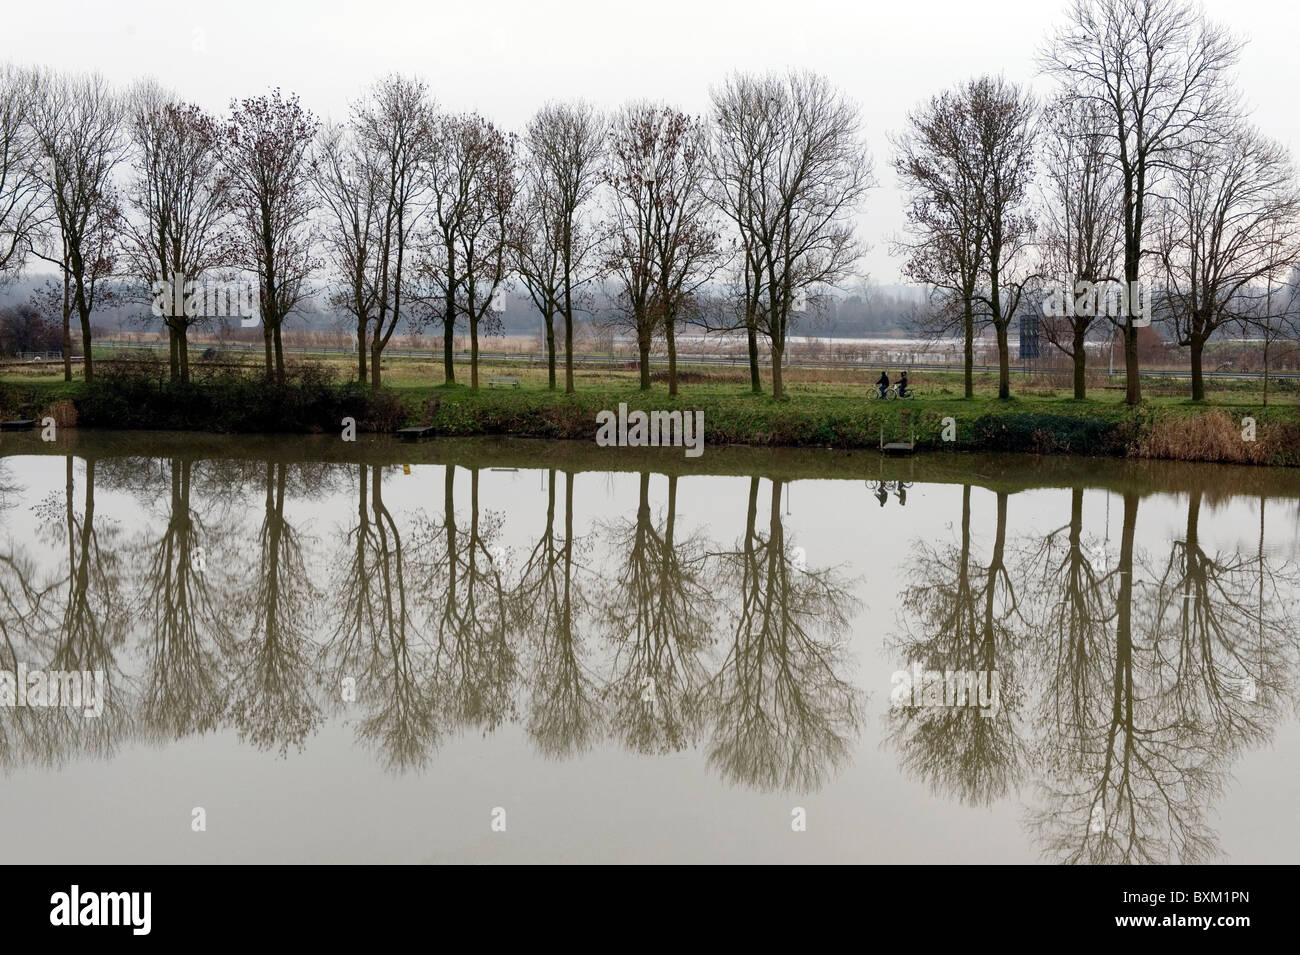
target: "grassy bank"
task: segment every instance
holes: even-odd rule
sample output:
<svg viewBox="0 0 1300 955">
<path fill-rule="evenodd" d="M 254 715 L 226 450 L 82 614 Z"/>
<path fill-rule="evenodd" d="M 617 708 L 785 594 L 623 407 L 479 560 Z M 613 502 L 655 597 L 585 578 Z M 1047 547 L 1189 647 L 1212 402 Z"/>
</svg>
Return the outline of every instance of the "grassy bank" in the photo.
<svg viewBox="0 0 1300 955">
<path fill-rule="evenodd" d="M 702 410 L 706 444 L 873 449 L 883 440 L 914 439 L 920 449 L 1110 456 L 1300 466 L 1300 409 L 1292 402 L 1261 408 L 1250 392 L 1233 389 L 1201 404 L 1160 396 L 1132 410 L 1114 393 L 1080 402 L 1049 391 L 1000 401 L 986 392 L 965 400 L 937 381 L 910 402 L 867 401 L 862 383 L 811 381 L 794 383 L 786 400 L 749 394 L 743 383 L 724 376 L 693 376 L 673 399 L 661 383 L 641 393 L 632 374 L 612 372 L 591 380 L 584 378 L 573 396 L 547 390 L 540 374 L 498 369 L 521 377 L 520 388 L 485 388 L 475 393 L 465 386 L 433 386 L 402 379 L 376 393 L 358 383 L 339 383 L 315 366 L 300 366 L 282 388 L 242 374 L 214 377 L 189 386 L 170 385 L 163 377 L 105 369 L 93 384 L 32 379 L 0 381 L 0 412 L 5 418 L 53 416 L 61 426 L 244 433 L 329 433 L 339 431 L 343 417 L 355 418 L 361 431 L 390 432 L 404 425 L 432 424 L 440 436 L 504 435 L 593 441 L 596 413 L 625 403 L 630 410 Z M 1243 440 L 1243 417 L 1256 420 L 1255 441 Z"/>
</svg>

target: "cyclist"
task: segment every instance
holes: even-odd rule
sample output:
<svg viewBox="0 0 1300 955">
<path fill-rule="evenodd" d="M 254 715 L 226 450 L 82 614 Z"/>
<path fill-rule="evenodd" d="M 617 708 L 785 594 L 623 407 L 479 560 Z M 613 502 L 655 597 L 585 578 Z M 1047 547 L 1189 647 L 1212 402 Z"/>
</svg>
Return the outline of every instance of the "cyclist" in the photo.
<svg viewBox="0 0 1300 955">
<path fill-rule="evenodd" d="M 905 398 L 910 397 L 910 393 L 908 391 L 908 375 L 906 369 L 901 372 L 898 388 L 898 398 Z"/>
<path fill-rule="evenodd" d="M 882 370 L 881 376 L 876 382 L 879 398 L 885 398 L 890 384 L 887 372 Z"/>
</svg>

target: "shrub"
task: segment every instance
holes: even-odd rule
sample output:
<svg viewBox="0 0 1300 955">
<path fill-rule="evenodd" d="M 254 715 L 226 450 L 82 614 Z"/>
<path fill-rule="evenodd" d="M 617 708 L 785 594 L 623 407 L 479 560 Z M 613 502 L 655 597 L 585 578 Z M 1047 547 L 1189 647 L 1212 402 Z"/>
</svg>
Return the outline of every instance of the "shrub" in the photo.
<svg viewBox="0 0 1300 955">
<path fill-rule="evenodd" d="M 976 444 L 982 450 L 1037 453 L 1069 453 L 1094 456 L 1124 454 L 1127 444 L 1125 430 L 1117 421 L 1040 413 L 984 415 L 975 420 L 972 429 Z"/>
<path fill-rule="evenodd" d="M 392 431 L 406 414 L 402 403 L 389 392 L 372 393 L 365 385 L 353 382 L 337 387 L 319 367 L 298 366 L 283 386 L 258 378 L 223 373 L 201 383 L 173 383 L 150 372 L 143 373 L 119 368 L 85 386 L 77 403 L 81 423 L 94 427 L 273 433 L 320 432 L 337 430 L 343 417 L 354 417 L 362 429 Z"/>
</svg>

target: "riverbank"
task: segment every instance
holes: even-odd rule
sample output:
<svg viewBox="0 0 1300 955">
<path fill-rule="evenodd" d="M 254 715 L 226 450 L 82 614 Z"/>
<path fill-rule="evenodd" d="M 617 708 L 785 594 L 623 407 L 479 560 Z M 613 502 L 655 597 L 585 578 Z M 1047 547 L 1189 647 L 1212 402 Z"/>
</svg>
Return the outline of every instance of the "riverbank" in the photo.
<svg viewBox="0 0 1300 955">
<path fill-rule="evenodd" d="M 237 435 L 146 431 L 114 432 L 86 428 L 61 431 L 54 442 L 42 441 L 36 432 L 5 434 L 0 442 L 0 461 L 9 456 L 72 456 L 96 463 L 156 457 L 175 462 L 220 464 L 243 458 L 305 467 L 349 465 L 401 469 L 420 466 L 448 466 L 469 471 L 551 471 L 568 474 L 653 474 L 671 477 L 759 477 L 777 482 L 842 481 L 893 484 L 967 485 L 1010 494 L 1039 488 L 1091 488 L 1121 494 L 1202 494 L 1208 502 L 1218 502 L 1244 492 L 1271 500 L 1300 501 L 1300 468 L 1266 468 L 1223 464 L 1210 468 L 1199 463 L 1131 458 L 1085 458 L 1068 455 L 1041 457 L 1019 454 L 964 452 L 922 452 L 910 457 L 884 457 L 876 451 L 730 445 L 710 448 L 697 459 L 659 448 L 600 448 L 593 442 L 497 437 L 446 438 L 410 443 L 389 436 L 361 434 L 355 442 L 340 441 L 336 435 Z"/>
<path fill-rule="evenodd" d="M 1300 409 L 1292 404 L 1263 407 L 1245 400 L 1207 404 L 1161 399 L 1130 409 L 1113 395 L 1081 401 L 1055 396 L 1025 396 L 1003 401 L 987 396 L 964 399 L 947 393 L 925 394 L 913 401 L 869 402 L 861 394 L 823 388 L 793 389 L 784 400 L 748 393 L 730 382 L 692 382 L 674 399 L 661 384 L 646 393 L 620 381 L 583 384 L 572 396 L 535 386 L 471 389 L 463 386 L 407 386 L 374 392 L 358 383 L 339 384 L 302 374 L 281 388 L 244 376 L 179 387 L 156 379 L 108 374 L 93 382 L 0 382 L 0 416 L 54 419 L 60 427 L 241 433 L 341 433 L 343 418 L 353 418 L 360 432 L 389 433 L 408 425 L 432 425 L 438 436 L 508 435 L 593 442 L 597 412 L 616 409 L 702 411 L 705 446 L 732 445 L 877 449 L 882 441 L 914 440 L 918 450 L 1016 452 L 1300 466 Z"/>
</svg>

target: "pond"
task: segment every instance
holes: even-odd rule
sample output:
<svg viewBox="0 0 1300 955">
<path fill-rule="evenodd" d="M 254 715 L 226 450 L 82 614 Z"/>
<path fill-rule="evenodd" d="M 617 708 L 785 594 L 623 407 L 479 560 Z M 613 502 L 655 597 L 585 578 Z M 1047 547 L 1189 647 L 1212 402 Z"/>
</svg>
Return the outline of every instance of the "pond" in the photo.
<svg viewBox="0 0 1300 955">
<path fill-rule="evenodd" d="M 0 447 L 0 753 L 4 791 L 0 835 L 6 862 L 1119 862 L 1288 862 L 1300 855 L 1300 566 L 1300 475 L 1287 471 L 1186 464 L 947 454 L 886 461 L 875 453 L 713 448 L 696 460 L 676 450 L 496 439 L 422 442 L 79 432 L 46 444 L 36 435 L 6 435 Z"/>
</svg>

